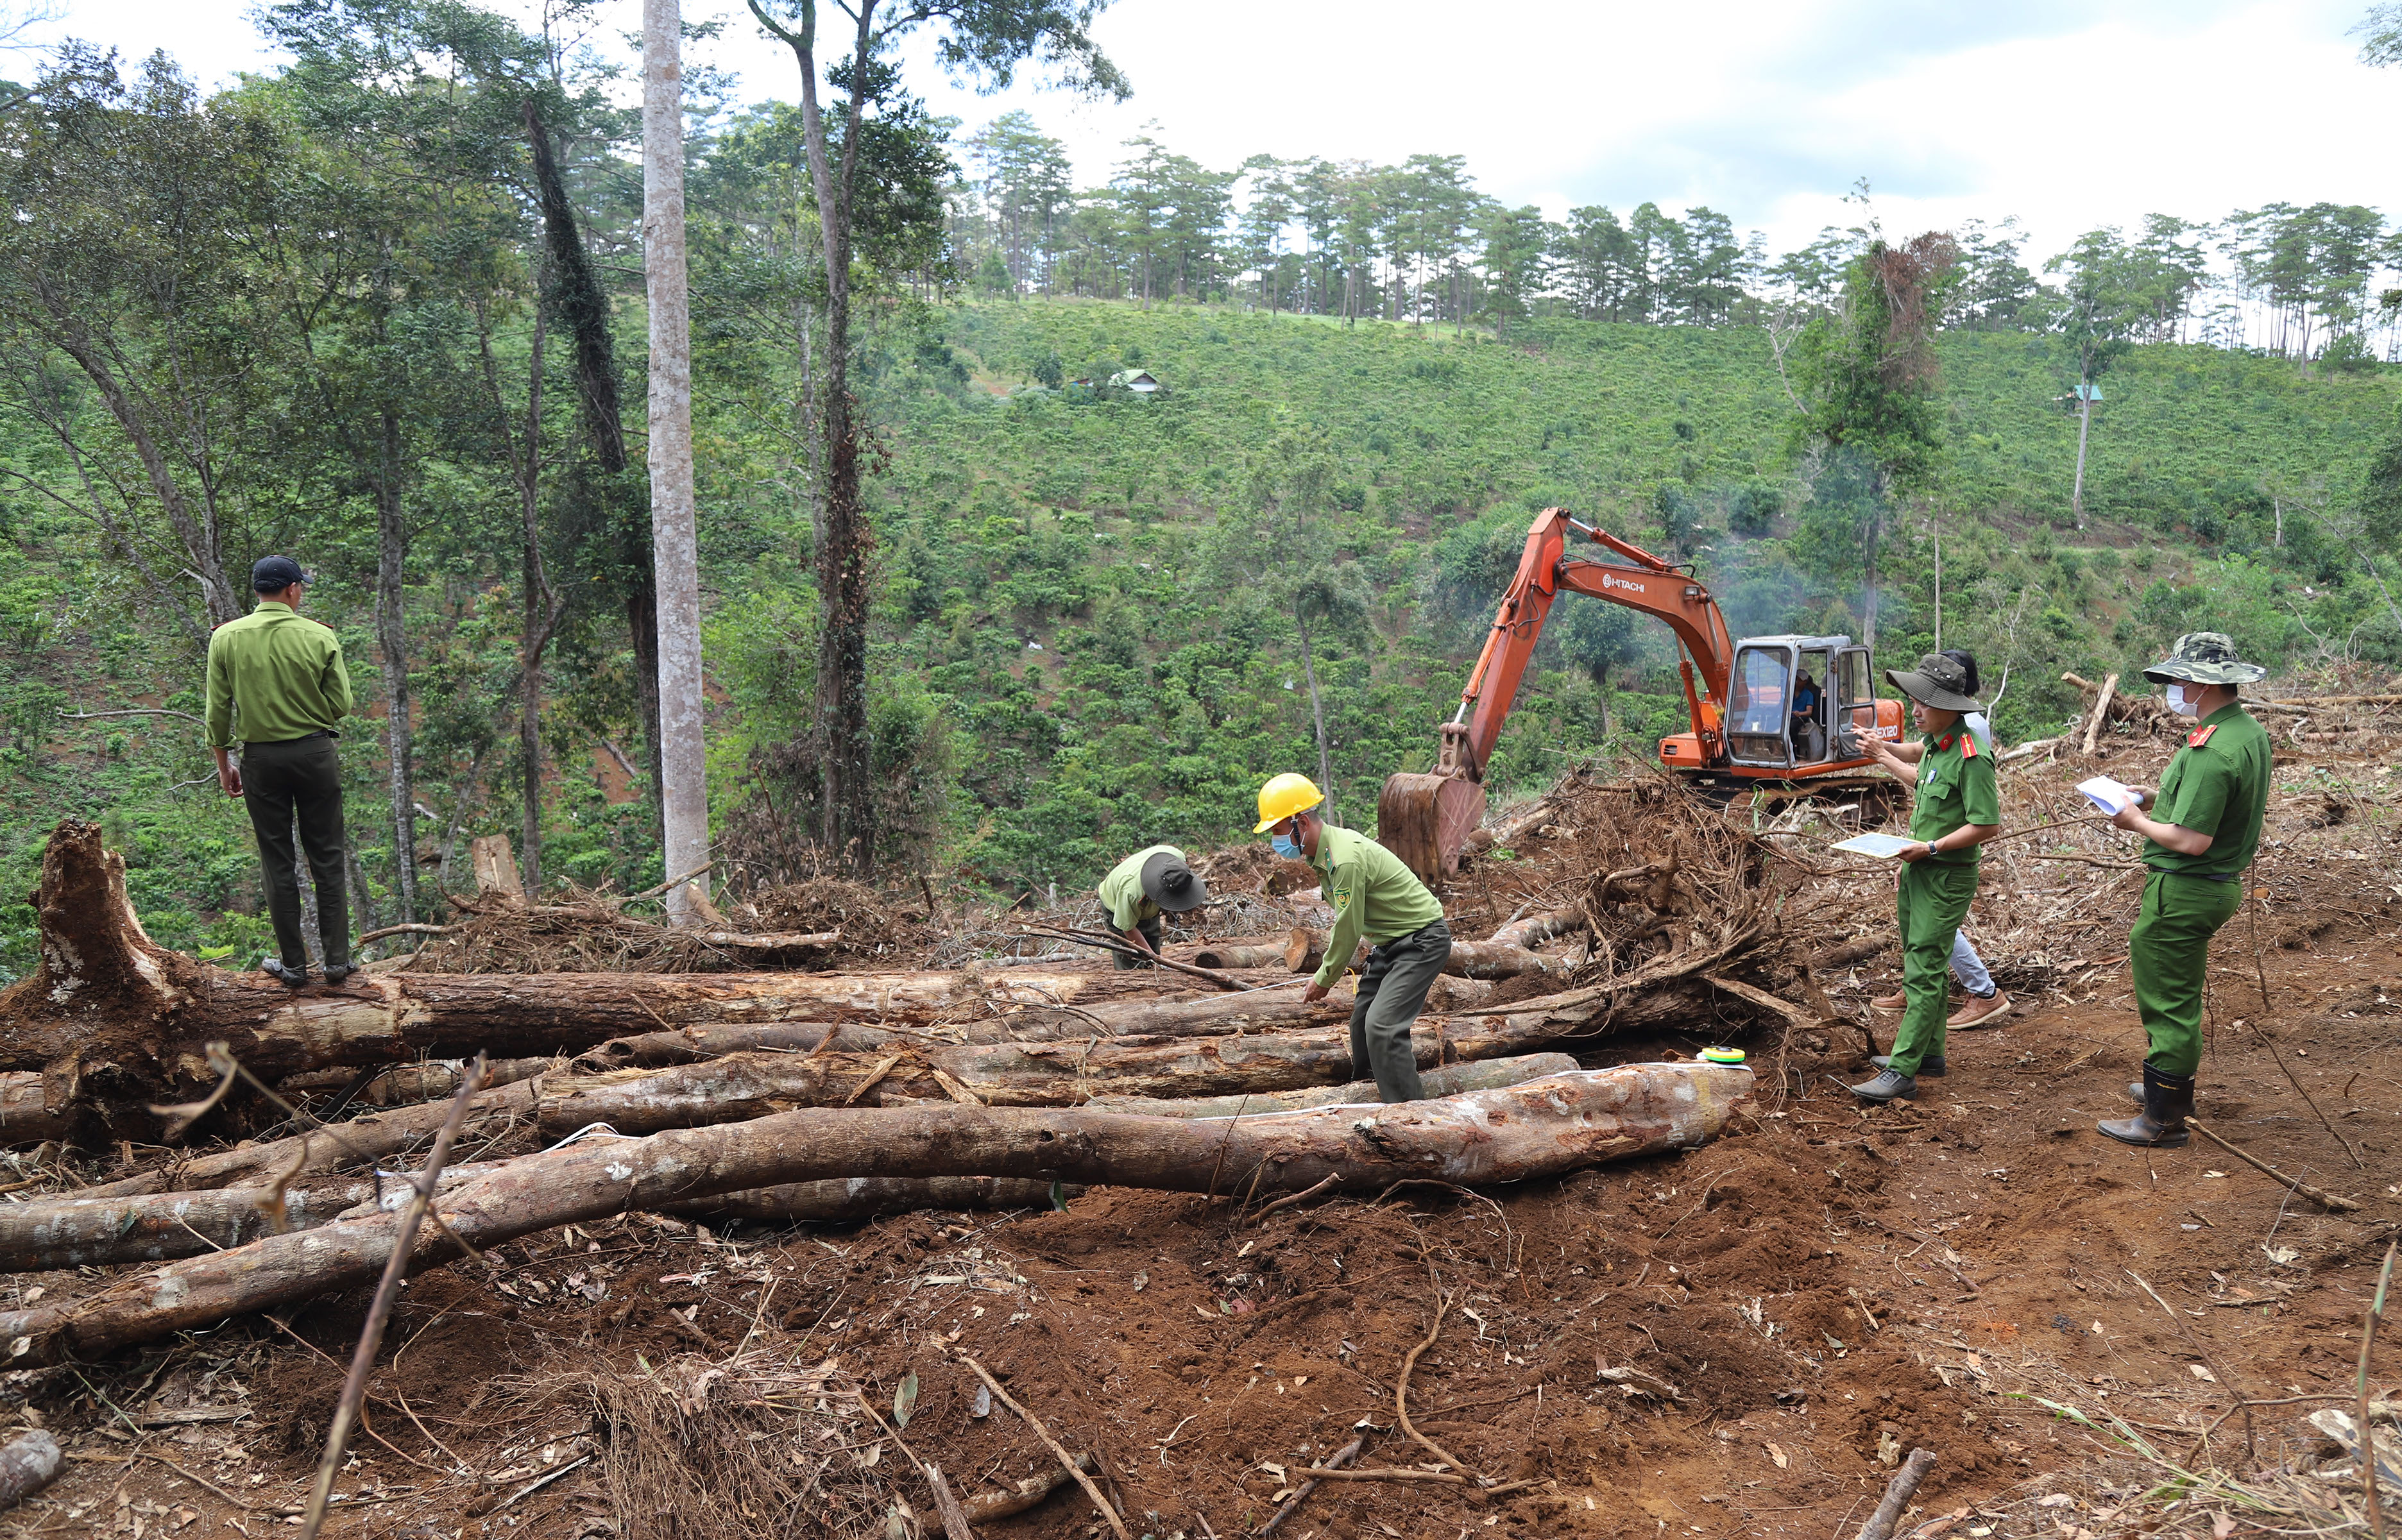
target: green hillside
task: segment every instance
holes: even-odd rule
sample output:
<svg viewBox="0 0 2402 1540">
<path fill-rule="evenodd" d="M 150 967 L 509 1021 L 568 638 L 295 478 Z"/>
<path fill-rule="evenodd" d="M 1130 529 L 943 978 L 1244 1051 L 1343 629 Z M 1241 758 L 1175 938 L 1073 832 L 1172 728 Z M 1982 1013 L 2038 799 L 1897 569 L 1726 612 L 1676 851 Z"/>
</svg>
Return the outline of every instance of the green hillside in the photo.
<svg viewBox="0 0 2402 1540">
<path fill-rule="evenodd" d="M 1865 512 L 1788 458 L 1788 406 L 1762 332 L 1537 320 L 1492 336 L 1200 307 L 1031 300 L 957 306 L 886 330 L 868 397 L 882 454 L 874 708 L 902 860 L 1005 892 L 1086 883 L 1114 853 L 1162 837 L 1205 846 L 1243 832 L 1260 777 L 1318 766 L 1300 623 L 1307 621 L 1343 818 L 1365 824 L 1385 775 L 1426 765 L 1534 510 L 1557 502 L 1656 549 L 1683 541 L 1744 633 L 1799 628 L 1863 632 L 1872 592 L 1881 659 L 1912 657 L 1934 641 L 1936 536 L 1942 545 L 1942 636 L 2010 678 L 1998 725 L 2011 738 L 2050 730 L 2074 705 L 2057 676 L 2136 667 L 2180 630 L 2223 627 L 2288 678 L 2336 660 L 2402 665 L 2402 637 L 2354 550 L 2338 537 L 2367 461 L 2395 428 L 2396 370 L 2304 378 L 2294 364 L 2194 347 L 2142 347 L 2112 370 L 2091 445 L 2084 529 L 2067 515 L 2077 424 L 2055 406 L 2069 378 L 2056 341 L 2029 333 L 1951 333 L 1940 343 L 1949 456 L 1938 496 Z M 197 655 L 144 618 L 133 586 L 76 543 L 90 537 L 35 499 L 7 502 L 0 617 L 16 666 L 6 692 L 0 882 L 23 894 L 43 832 L 63 814 L 100 818 L 131 856 L 135 901 L 162 942 L 248 949 L 259 941 L 246 826 L 207 777 L 195 730 L 176 717 L 74 721 L 66 712 L 142 704 L 197 710 Z M 700 401 L 717 806 L 737 846 L 779 818 L 808 708 L 816 604 L 808 574 L 808 522 L 751 427 Z M 1639 753 L 1682 720 L 1665 632 L 1604 605 L 1564 604 L 1493 769 L 1503 789 L 1543 780 L 1596 749 Z M 641 807 L 609 795 L 605 721 L 622 707 L 622 665 L 600 656 L 558 701 L 560 758 L 545 859 L 554 874 L 638 887 L 660 874 Z M 377 713 L 366 551 L 331 551 L 311 607 L 343 631 L 366 716 Z M 373 732 L 348 749 L 360 873 L 379 891 L 395 854 L 373 822 L 381 760 Z M 0 971 L 22 970 L 32 917 L 21 905 L 0 916 Z M 505 644 L 506 610 L 466 607 L 461 635 Z M 511 829 L 514 809 L 495 791 L 456 832 Z M 1105 383 L 1125 367 L 1151 370 L 1166 390 L 1144 398 Z M 428 731 L 426 785 L 468 759 Z"/>
</svg>

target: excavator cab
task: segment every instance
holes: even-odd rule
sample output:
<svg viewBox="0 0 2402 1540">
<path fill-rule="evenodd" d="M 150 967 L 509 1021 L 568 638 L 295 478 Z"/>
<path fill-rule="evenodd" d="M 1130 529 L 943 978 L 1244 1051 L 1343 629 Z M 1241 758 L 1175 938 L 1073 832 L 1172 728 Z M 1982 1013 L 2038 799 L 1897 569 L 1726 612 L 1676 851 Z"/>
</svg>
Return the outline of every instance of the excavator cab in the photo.
<svg viewBox="0 0 2402 1540">
<path fill-rule="evenodd" d="M 1870 685 L 1869 649 L 1853 645 L 1849 637 L 1775 636 L 1738 642 L 1729 678 L 1727 744 L 1732 763 L 1756 768 L 1805 769 L 1857 757 L 1857 748 L 1844 749 L 1863 730 L 1876 727 L 1876 704 Z"/>
</svg>

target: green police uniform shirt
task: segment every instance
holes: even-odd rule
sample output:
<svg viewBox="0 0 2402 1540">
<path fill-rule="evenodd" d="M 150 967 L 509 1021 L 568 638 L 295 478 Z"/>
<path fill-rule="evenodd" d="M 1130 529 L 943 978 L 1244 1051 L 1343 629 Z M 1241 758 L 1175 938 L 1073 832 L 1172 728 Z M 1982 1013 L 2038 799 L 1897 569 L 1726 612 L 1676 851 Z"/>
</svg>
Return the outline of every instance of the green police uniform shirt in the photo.
<svg viewBox="0 0 2402 1540">
<path fill-rule="evenodd" d="M 1321 875 L 1323 898 L 1337 913 L 1321 968 L 1313 978 L 1318 984 L 1331 986 L 1348 967 L 1363 936 L 1374 944 L 1415 932 L 1443 916 L 1442 905 L 1400 859 L 1372 838 L 1351 831 L 1326 824 L 1321 830 L 1318 851 L 1311 863 Z"/>
<path fill-rule="evenodd" d="M 2265 730 L 2235 702 L 2212 713 L 2193 730 L 2164 773 L 2148 815 L 2159 821 L 2213 837 L 2212 846 L 2201 855 L 2185 856 L 2148 840 L 2142 859 L 2153 871 L 2229 880 L 2241 874 L 2257 855 L 2269 795 L 2272 749 Z"/>
<path fill-rule="evenodd" d="M 1135 930 L 1145 921 L 1160 918 L 1163 910 L 1143 894 L 1140 879 L 1143 865 L 1153 856 L 1165 853 L 1181 863 L 1187 859 L 1179 848 L 1162 844 L 1137 851 L 1115 865 L 1097 886 L 1097 895 L 1111 925 L 1121 932 Z"/>
<path fill-rule="evenodd" d="M 338 639 L 329 627 L 300 616 L 279 600 L 260 602 L 253 612 L 218 627 L 209 640 L 206 672 L 205 736 L 211 748 L 228 748 L 234 743 L 275 743 L 305 738 L 320 731 L 336 732 L 352 707 L 352 694 Z"/>
<path fill-rule="evenodd" d="M 1962 725 L 1941 735 L 1925 736 L 1911 824 L 1912 839 L 1930 844 L 1967 825 L 1997 825 L 2001 820 L 1997 784 L 1990 753 L 1979 748 L 1977 738 Z M 1924 859 L 1949 865 L 1974 865 L 1979 861 L 1981 846 L 1930 853 Z"/>
</svg>

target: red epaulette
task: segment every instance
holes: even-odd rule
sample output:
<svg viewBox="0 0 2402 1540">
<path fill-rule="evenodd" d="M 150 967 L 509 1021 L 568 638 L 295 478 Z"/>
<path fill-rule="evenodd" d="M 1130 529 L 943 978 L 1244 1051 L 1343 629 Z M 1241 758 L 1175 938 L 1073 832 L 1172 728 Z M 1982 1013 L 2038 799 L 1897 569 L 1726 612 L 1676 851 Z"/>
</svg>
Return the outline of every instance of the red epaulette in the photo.
<svg viewBox="0 0 2402 1540">
<path fill-rule="evenodd" d="M 1961 752 L 1964 760 L 1976 758 L 1979 752 L 1976 740 L 1972 734 L 1963 734 L 1961 739 Z"/>
<path fill-rule="evenodd" d="M 2189 735 L 2188 740 L 2188 747 L 2195 748 L 2204 747 L 2216 729 L 2216 723 L 2199 728 Z"/>
</svg>

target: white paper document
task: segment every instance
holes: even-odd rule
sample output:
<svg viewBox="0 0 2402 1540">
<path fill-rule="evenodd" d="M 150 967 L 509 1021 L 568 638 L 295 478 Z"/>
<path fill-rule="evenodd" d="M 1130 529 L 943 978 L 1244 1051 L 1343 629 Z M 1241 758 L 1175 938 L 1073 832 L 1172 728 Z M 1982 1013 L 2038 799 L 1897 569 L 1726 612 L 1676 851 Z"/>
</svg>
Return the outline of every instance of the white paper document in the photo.
<svg viewBox="0 0 2402 1540">
<path fill-rule="evenodd" d="M 2135 804 L 2135 795 L 2130 788 L 2111 777 L 2105 776 L 2091 778 L 2078 784 L 2077 790 L 2103 812 L 2113 815 Z"/>
<path fill-rule="evenodd" d="M 1835 850 L 1857 853 L 1888 859 L 1917 842 L 1907 837 L 1872 832 L 1861 834 L 1835 844 L 1830 847 Z"/>
</svg>

